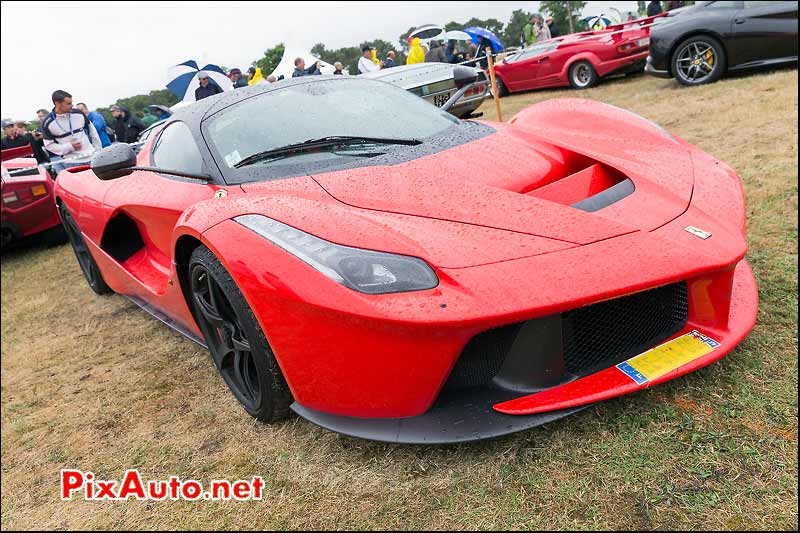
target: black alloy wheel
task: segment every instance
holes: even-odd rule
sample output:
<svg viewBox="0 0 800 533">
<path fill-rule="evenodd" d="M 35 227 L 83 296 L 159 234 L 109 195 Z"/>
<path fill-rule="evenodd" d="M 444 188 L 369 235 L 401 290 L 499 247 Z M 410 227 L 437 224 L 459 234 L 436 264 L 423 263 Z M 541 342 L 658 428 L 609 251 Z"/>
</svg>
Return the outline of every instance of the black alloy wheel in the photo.
<svg viewBox="0 0 800 533">
<path fill-rule="evenodd" d="M 190 298 L 196 320 L 204 336 L 212 358 L 228 387 L 247 412 L 259 420 L 269 422 L 286 417 L 292 398 L 278 365 L 252 311 L 228 272 L 208 248 L 200 246 L 193 253 L 190 260 L 188 276 Z"/>
<path fill-rule="evenodd" d="M 105 282 L 99 269 L 88 248 L 74 219 L 67 208 L 62 203 L 60 210 L 63 226 L 76 257 L 82 272 L 87 282 L 94 292 L 101 295 L 112 291 Z"/>
</svg>

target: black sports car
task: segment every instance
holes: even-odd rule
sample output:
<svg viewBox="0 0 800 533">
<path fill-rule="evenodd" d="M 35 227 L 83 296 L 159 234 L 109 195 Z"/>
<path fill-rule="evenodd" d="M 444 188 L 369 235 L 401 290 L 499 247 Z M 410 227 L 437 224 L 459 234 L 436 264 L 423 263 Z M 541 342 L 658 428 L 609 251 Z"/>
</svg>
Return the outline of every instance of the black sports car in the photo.
<svg viewBox="0 0 800 533">
<path fill-rule="evenodd" d="M 649 55 L 644 72 L 660 77 L 675 78 L 684 85 L 697 85 L 716 81 L 727 71 L 736 71 L 750 68 L 796 62 L 798 58 L 798 1 L 709 1 L 671 11 L 668 16 L 656 20 L 651 32 Z"/>
</svg>

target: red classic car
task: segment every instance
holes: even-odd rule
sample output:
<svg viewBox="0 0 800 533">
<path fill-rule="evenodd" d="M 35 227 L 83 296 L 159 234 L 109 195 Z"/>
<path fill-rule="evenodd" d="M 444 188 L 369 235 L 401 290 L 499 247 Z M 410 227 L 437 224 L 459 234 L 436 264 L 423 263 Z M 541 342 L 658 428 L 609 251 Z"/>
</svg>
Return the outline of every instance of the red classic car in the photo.
<svg viewBox="0 0 800 533">
<path fill-rule="evenodd" d="M 61 219 L 53 197 L 53 181 L 47 171 L 42 167 L 37 166 L 37 161 L 31 157 L 7 157 L 25 153 L 18 148 L 2 151 L 2 177 L 0 181 L 0 195 L 2 199 L 0 206 L 0 232 L 3 248 L 19 239 L 44 232 L 47 242 L 54 244 L 66 242 L 66 235 L 61 224 Z"/>
<path fill-rule="evenodd" d="M 655 17 L 648 17 L 638 20 L 610 26 L 602 30 L 578 33 L 539 42 L 499 62 L 495 68 L 500 96 L 513 92 L 550 87 L 571 86 L 581 89 L 595 85 L 601 77 L 614 74 L 642 71 L 649 51 L 650 28 Z"/>
</svg>

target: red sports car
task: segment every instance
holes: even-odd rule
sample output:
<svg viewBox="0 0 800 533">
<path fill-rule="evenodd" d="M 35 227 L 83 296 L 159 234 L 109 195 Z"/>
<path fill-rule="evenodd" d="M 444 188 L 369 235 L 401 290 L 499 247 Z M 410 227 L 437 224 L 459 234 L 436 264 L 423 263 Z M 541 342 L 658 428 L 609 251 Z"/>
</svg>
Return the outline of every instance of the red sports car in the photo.
<svg viewBox="0 0 800 533">
<path fill-rule="evenodd" d="M 588 88 L 596 84 L 601 78 L 609 75 L 643 71 L 649 51 L 650 29 L 654 16 L 609 27 L 605 29 L 572 34 L 537 43 L 515 54 L 509 56 L 495 66 L 499 93 L 501 97 L 508 93 L 541 88 L 571 86 L 578 89 Z"/>
<path fill-rule="evenodd" d="M 65 242 L 65 238 L 59 214 L 53 197 L 53 181 L 46 169 L 37 166 L 37 161 L 31 157 L 17 157 L 7 158 L 5 153 L 20 149 L 4 150 L 0 183 L 0 194 L 2 201 L 0 208 L 0 228 L 3 248 L 25 237 L 46 232 L 47 241 L 53 244 Z M 30 155 L 30 147 L 25 155 Z"/>
<path fill-rule="evenodd" d="M 741 181 L 733 169 L 638 115 L 594 101 L 551 100 L 523 110 L 506 124 L 461 120 L 388 83 L 354 77 L 305 77 L 218 94 L 175 112 L 137 155 L 125 144 L 112 145 L 95 155 L 91 166 L 59 174 L 56 196 L 80 265 L 95 292 L 117 291 L 207 348 L 226 383 L 247 412 L 261 421 L 277 420 L 291 410 L 319 425 L 346 434 L 384 441 L 434 443 L 476 440 L 533 427 L 564 416 L 595 402 L 670 380 L 721 358 L 750 332 L 757 314 L 757 286 L 745 256 L 745 213 Z"/>
</svg>

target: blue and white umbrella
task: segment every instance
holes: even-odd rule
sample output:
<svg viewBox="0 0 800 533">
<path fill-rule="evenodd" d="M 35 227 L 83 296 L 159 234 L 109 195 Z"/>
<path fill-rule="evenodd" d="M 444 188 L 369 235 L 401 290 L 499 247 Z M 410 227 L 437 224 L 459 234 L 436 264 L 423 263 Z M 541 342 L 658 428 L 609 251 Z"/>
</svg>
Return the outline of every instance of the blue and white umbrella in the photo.
<svg viewBox="0 0 800 533">
<path fill-rule="evenodd" d="M 589 16 L 580 20 L 586 23 L 588 30 L 601 30 L 608 26 L 612 24 L 612 20 L 604 15 L 603 13 L 598 16 Z"/>
<path fill-rule="evenodd" d="M 485 28 L 477 27 L 472 27 L 462 30 L 466 33 L 471 36 L 472 40 L 475 44 L 480 44 L 482 37 L 489 41 L 494 52 L 498 52 L 503 50 L 503 45 L 499 38 L 493 33 Z"/>
<path fill-rule="evenodd" d="M 168 81 L 166 85 L 168 89 L 179 97 L 182 101 L 189 102 L 195 102 L 195 91 L 199 85 L 198 76 L 201 71 L 206 73 L 209 78 L 209 83 L 212 83 L 224 91 L 233 90 L 233 85 L 231 81 L 218 65 L 209 64 L 200 69 L 194 60 L 189 60 L 177 65 L 173 66 L 168 69 Z"/>
</svg>

